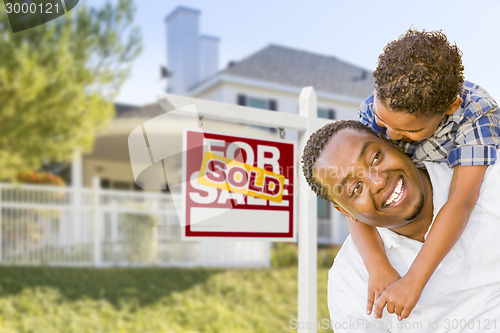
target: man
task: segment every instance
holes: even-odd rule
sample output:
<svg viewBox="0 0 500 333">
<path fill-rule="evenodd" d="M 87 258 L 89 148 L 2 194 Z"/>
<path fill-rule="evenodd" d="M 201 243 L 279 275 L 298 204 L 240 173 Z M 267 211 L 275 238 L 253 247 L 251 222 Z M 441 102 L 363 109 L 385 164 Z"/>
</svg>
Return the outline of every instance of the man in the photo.
<svg viewBox="0 0 500 333">
<path fill-rule="evenodd" d="M 303 171 L 310 186 L 321 197 L 332 202 L 336 209 L 360 223 L 378 227 L 388 259 L 402 277 L 406 273 L 421 248 L 434 217 L 446 201 L 453 170 L 442 164 L 425 163 L 427 170 L 417 168 L 405 154 L 387 141 L 380 138 L 365 126 L 355 121 L 339 121 L 325 126 L 312 135 L 304 150 L 303 161 Z M 400 322 L 392 313 L 401 310 L 389 307 L 382 312 L 387 301 L 383 294 L 375 304 L 375 313 L 380 319 L 365 314 L 368 274 L 357 249 L 351 238 L 347 239 L 337 257 L 329 275 L 329 306 L 334 332 L 457 332 L 500 331 L 500 251 L 495 250 L 500 232 L 500 164 L 488 167 L 477 204 L 471 214 L 470 221 L 460 239 L 439 266 L 425 288 L 418 303 L 408 319 Z"/>
</svg>

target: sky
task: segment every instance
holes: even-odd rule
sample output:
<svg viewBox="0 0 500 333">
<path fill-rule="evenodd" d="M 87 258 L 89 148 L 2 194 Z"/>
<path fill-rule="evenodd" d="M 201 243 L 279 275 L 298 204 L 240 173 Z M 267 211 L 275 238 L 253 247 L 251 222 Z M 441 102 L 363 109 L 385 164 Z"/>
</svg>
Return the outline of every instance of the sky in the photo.
<svg viewBox="0 0 500 333">
<path fill-rule="evenodd" d="M 275 44 L 335 57 L 369 70 L 375 70 L 378 56 L 389 41 L 396 39 L 410 27 L 418 29 L 441 30 L 462 50 L 465 69 L 465 78 L 482 86 L 496 99 L 500 102 L 500 25 L 497 20 L 500 9 L 500 0 L 479 0 L 475 1 L 453 0 L 433 0 L 413 1 L 391 0 L 313 0 L 309 1 L 257 0 L 250 1 L 218 0 L 187 0 L 183 1 L 135 0 L 137 8 L 135 19 L 141 30 L 143 41 L 143 52 L 133 63 L 131 75 L 122 88 L 116 101 L 139 105 L 154 102 L 157 95 L 163 92 L 166 84 L 160 77 L 160 65 L 166 65 L 166 30 L 164 18 L 179 5 L 201 10 L 200 33 L 220 37 L 220 54 L 219 69 L 224 68 L 230 60 L 238 61 L 270 44 Z M 90 5 L 99 5 L 103 0 L 87 0 Z"/>
</svg>

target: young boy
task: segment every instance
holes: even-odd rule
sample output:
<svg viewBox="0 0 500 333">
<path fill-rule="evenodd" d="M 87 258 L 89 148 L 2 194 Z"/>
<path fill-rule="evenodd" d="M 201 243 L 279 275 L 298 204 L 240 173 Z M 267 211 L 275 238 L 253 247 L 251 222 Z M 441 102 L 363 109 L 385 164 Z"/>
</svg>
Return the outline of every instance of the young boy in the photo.
<svg viewBox="0 0 500 333">
<path fill-rule="evenodd" d="M 360 252 L 369 274 L 367 314 L 371 314 L 373 308 L 375 317 L 380 318 L 385 305 L 389 313 L 395 313 L 399 320 L 407 318 L 418 301 L 425 286 L 435 270 L 460 236 L 476 203 L 487 166 L 495 163 L 497 150 L 500 146 L 500 113 L 497 103 L 484 89 L 470 82 L 464 81 L 461 52 L 456 45 L 450 45 L 445 35 L 439 31 L 425 32 L 410 29 L 397 40 L 390 42 L 379 57 L 377 68 L 374 73 L 376 91 L 360 106 L 360 120 L 381 135 L 391 139 L 418 164 L 424 161 L 445 162 L 454 169 L 448 200 L 436 216 L 421 250 L 407 273 L 401 279 L 398 273 L 390 264 L 385 254 L 383 244 L 376 229 L 365 224 L 350 220 L 348 222 L 352 238 Z M 383 205 L 385 211 L 404 203 L 405 184 L 398 183 Z M 362 192 L 362 184 L 357 184 L 354 192 Z M 380 160 L 384 156 L 375 156 Z"/>
</svg>

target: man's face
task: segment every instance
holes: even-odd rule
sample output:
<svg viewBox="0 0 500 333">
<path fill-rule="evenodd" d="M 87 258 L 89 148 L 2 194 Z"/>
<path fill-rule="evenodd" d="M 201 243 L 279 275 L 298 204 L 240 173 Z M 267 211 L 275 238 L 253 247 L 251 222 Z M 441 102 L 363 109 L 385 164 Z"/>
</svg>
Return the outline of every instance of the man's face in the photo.
<svg viewBox="0 0 500 333">
<path fill-rule="evenodd" d="M 422 212 L 426 191 L 421 173 L 414 164 L 405 154 L 388 142 L 368 133 L 364 133 L 351 129 L 344 129 L 332 136 L 315 164 L 314 177 L 328 189 L 331 198 L 347 213 L 356 219 L 370 225 L 388 228 L 395 228 L 403 226 L 417 219 Z"/>
<path fill-rule="evenodd" d="M 412 114 L 403 112 L 398 112 L 386 106 L 375 96 L 373 110 L 374 115 L 377 125 L 386 128 L 387 135 L 391 140 L 414 141 L 420 141 L 428 138 L 432 136 L 443 119 L 447 115 L 424 116 L 418 117 Z"/>
</svg>

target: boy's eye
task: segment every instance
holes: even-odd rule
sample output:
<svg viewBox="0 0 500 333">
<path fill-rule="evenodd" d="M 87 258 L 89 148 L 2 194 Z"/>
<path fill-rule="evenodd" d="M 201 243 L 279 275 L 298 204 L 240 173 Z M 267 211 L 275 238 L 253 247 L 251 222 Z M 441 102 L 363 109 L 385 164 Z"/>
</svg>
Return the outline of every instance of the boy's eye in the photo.
<svg viewBox="0 0 500 333">
<path fill-rule="evenodd" d="M 358 194 L 360 193 L 361 189 L 361 185 L 362 185 L 361 181 L 358 181 L 354 186 L 350 196 L 352 197 L 353 195 Z"/>
<path fill-rule="evenodd" d="M 379 161 L 380 157 L 380 152 L 378 152 L 374 157 L 371 164 L 372 167 Z"/>
</svg>

